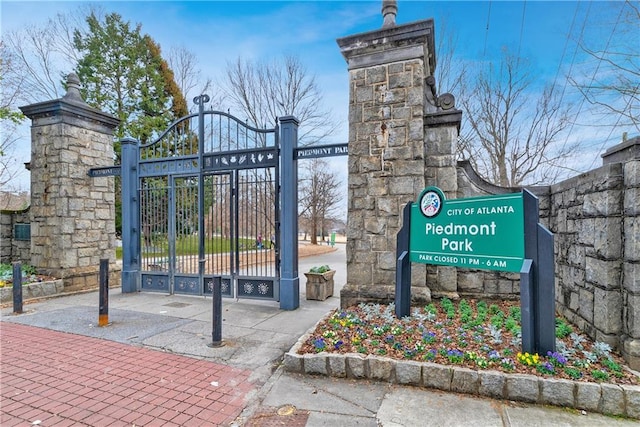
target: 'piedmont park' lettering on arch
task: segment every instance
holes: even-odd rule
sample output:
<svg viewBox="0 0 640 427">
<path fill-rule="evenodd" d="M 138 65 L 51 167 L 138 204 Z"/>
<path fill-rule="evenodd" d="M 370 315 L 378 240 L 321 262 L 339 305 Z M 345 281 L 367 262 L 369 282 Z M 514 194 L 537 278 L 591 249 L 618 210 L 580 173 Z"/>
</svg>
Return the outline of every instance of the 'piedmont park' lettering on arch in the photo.
<svg viewBox="0 0 640 427">
<path fill-rule="evenodd" d="M 410 261 L 421 263 L 514 272 L 520 272 L 524 258 L 524 213 L 522 193 L 515 193 L 482 197 L 447 200 L 441 190 L 436 187 L 427 187 L 411 207 L 410 248 Z"/>
</svg>

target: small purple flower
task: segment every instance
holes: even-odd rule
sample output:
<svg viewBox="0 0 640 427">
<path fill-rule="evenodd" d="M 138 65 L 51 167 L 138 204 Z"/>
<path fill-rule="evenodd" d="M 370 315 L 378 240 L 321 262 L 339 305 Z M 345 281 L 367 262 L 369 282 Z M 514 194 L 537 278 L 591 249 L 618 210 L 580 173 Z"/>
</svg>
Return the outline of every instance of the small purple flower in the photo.
<svg viewBox="0 0 640 427">
<path fill-rule="evenodd" d="M 318 338 L 313 341 L 314 348 L 315 346 L 316 351 L 323 351 L 326 347 L 326 343 L 323 338 Z"/>
<path fill-rule="evenodd" d="M 500 358 L 500 357 L 499 353 L 495 350 L 491 350 L 488 354 L 488 358 L 494 360 L 496 360 Z"/>
<path fill-rule="evenodd" d="M 433 343 L 431 342 L 435 341 L 435 333 L 431 332 L 425 332 L 427 333 L 423 333 L 422 337 L 423 341 L 427 343 Z"/>
<path fill-rule="evenodd" d="M 393 335 L 388 335 L 385 337 L 385 341 L 388 343 L 393 343 L 395 339 Z"/>
<path fill-rule="evenodd" d="M 424 358 L 426 360 L 431 361 L 435 360 L 435 359 L 437 355 L 437 351 L 434 349 L 430 349 L 425 353 Z"/>
<path fill-rule="evenodd" d="M 345 343 L 341 340 L 337 341 L 334 345 L 334 348 L 337 350 Z"/>
<path fill-rule="evenodd" d="M 557 352 L 554 352 L 548 351 L 547 354 L 548 357 L 551 358 L 551 363 L 552 363 L 557 366 L 563 366 L 567 363 L 567 359 L 561 354 Z"/>
<path fill-rule="evenodd" d="M 453 350 L 448 350 L 447 353 L 448 356 L 462 356 L 463 354 L 462 352 L 456 349 L 451 349 Z"/>
</svg>

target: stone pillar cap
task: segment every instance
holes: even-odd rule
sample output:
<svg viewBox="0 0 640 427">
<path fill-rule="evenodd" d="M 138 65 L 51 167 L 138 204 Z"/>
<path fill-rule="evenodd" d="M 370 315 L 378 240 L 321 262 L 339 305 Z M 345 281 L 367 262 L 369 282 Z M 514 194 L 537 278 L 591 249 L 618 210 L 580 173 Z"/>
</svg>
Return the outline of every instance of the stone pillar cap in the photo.
<svg viewBox="0 0 640 427">
<path fill-rule="evenodd" d="M 77 74 L 72 72 L 67 75 L 67 93 L 63 97 L 64 100 L 80 102 L 85 103 L 81 95 L 80 88 L 81 88 L 80 84 L 80 80 Z"/>
</svg>

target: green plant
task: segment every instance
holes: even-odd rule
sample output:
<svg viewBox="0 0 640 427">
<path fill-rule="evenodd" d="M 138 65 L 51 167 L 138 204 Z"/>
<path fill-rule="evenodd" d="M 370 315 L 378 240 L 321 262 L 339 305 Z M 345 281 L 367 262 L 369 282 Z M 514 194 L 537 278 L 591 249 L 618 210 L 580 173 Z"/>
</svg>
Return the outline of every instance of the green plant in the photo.
<svg viewBox="0 0 640 427">
<path fill-rule="evenodd" d="M 504 322 L 504 314 L 501 312 L 497 312 L 500 314 L 497 314 L 493 315 L 490 319 L 490 324 L 499 329 L 503 328 Z"/>
<path fill-rule="evenodd" d="M 505 321 L 504 326 L 506 329 L 513 333 L 518 329 L 517 323 L 515 319 L 511 317 L 508 317 Z"/>
<path fill-rule="evenodd" d="M 489 307 L 489 312 L 491 315 L 495 315 L 499 312 L 501 313 L 499 306 L 495 304 L 491 304 Z"/>
<path fill-rule="evenodd" d="M 570 378 L 574 379 L 578 379 L 582 377 L 582 375 L 581 371 L 577 368 L 570 367 L 566 367 L 565 366 L 564 371 Z"/>
<path fill-rule="evenodd" d="M 321 274 L 331 270 L 332 269 L 328 266 L 330 265 L 324 265 L 320 266 L 315 266 L 311 268 L 310 268 L 309 272 L 312 273 L 314 273 Z"/>
<path fill-rule="evenodd" d="M 21 264 L 22 282 L 23 285 L 27 284 L 32 283 L 38 280 L 36 276 L 37 275 L 37 271 L 35 267 L 31 265 L 27 264 Z M 2 263 L 0 266 L 0 287 L 4 287 L 8 283 L 13 282 L 13 265 L 8 263 Z"/>
<path fill-rule="evenodd" d="M 567 324 L 564 320 L 560 318 L 556 318 L 556 322 L 555 335 L 558 338 L 564 338 L 571 334 L 573 330 L 570 325 Z"/>
<path fill-rule="evenodd" d="M 424 311 L 428 314 L 434 315 L 437 314 L 437 309 L 434 303 L 430 303 L 424 307 Z"/>
<path fill-rule="evenodd" d="M 458 309 L 461 321 L 466 324 L 467 323 L 472 319 L 473 315 L 473 313 L 471 307 L 466 299 L 462 299 L 459 303 L 458 305 Z"/>
<path fill-rule="evenodd" d="M 592 377 L 596 380 L 599 381 L 604 381 L 608 380 L 609 376 L 607 372 L 603 370 L 596 369 L 591 372 Z"/>
<path fill-rule="evenodd" d="M 448 319 L 452 319 L 455 318 L 456 312 L 455 306 L 451 300 L 447 298 L 442 298 L 440 302 L 440 304 L 446 315 Z"/>
</svg>

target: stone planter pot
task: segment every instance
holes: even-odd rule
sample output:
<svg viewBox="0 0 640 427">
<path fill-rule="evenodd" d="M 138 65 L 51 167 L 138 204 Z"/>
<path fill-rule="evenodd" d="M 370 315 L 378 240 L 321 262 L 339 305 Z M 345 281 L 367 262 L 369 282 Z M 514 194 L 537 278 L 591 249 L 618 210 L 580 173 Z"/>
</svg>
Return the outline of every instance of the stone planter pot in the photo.
<svg viewBox="0 0 640 427">
<path fill-rule="evenodd" d="M 304 273 L 307 279 L 306 284 L 306 300 L 324 300 L 333 295 L 334 287 L 334 280 L 335 270 L 330 270 L 324 273 L 309 273 L 311 272 Z"/>
</svg>

